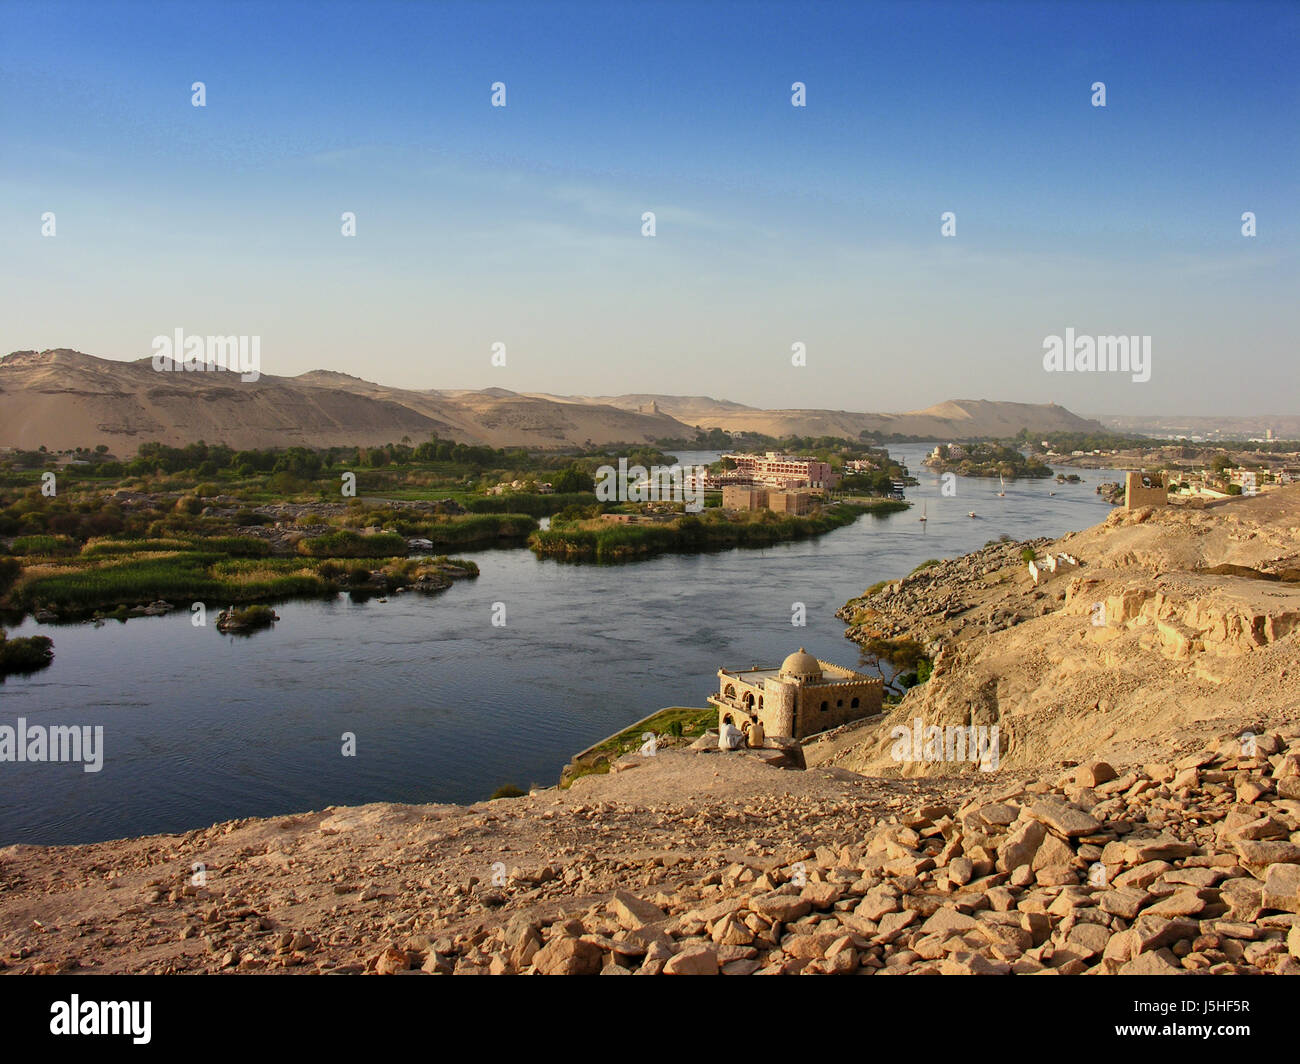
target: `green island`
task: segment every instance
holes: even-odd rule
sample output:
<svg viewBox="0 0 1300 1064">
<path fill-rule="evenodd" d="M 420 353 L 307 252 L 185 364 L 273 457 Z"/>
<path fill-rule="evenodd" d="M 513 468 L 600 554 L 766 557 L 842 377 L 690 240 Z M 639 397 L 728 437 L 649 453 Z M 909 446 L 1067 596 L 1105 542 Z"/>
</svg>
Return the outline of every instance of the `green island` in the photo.
<svg viewBox="0 0 1300 1064">
<path fill-rule="evenodd" d="M 179 449 L 146 443 L 131 462 L 118 462 L 104 452 L 14 452 L 0 462 L 0 612 L 6 615 L 36 614 L 38 620 L 126 619 L 201 602 L 218 608 L 350 592 L 358 597 L 400 590 L 437 591 L 478 573 L 477 564 L 446 556 L 458 549 L 522 544 L 539 525 L 532 513 L 503 511 L 492 498 L 480 513 L 453 498 L 481 463 L 496 466 L 506 458 L 503 452 L 438 443 L 417 460 L 412 449 L 394 448 L 401 465 L 393 471 L 388 450 L 375 449 L 338 453 L 302 450 L 241 452 L 198 444 Z M 443 489 L 416 500 L 375 496 L 391 486 L 398 493 L 428 483 Z M 357 492 L 349 498 L 339 489 L 345 472 L 356 478 Z"/>
<path fill-rule="evenodd" d="M 9 638 L 3 628 L 0 628 L 0 684 L 7 675 L 23 675 L 38 671 L 48 666 L 54 658 L 53 643 L 49 637 L 39 636 Z"/>
<path fill-rule="evenodd" d="M 629 524 L 607 522 L 598 517 L 554 518 L 550 529 L 534 532 L 527 544 L 538 556 L 573 561 L 616 562 L 645 558 L 668 552 L 693 553 L 740 547 L 765 547 L 783 542 L 817 536 L 849 524 L 865 513 L 883 515 L 907 509 L 908 503 L 892 499 L 840 501 L 828 504 L 807 515 L 778 514 L 769 510 L 733 512 L 710 507 L 698 514 L 681 513 L 657 523 Z"/>
<path fill-rule="evenodd" d="M 595 488 L 598 472 L 625 459 L 629 466 L 670 466 L 675 458 L 655 445 L 614 445 L 547 451 L 467 445 L 433 437 L 424 442 L 350 448 L 239 450 L 201 442 L 178 447 L 148 441 L 130 458 L 116 458 L 105 446 L 64 451 L 18 450 L 0 454 L 0 619 L 35 614 L 38 620 L 128 619 L 202 603 L 220 609 L 346 592 L 358 597 L 404 590 L 435 591 L 478 573 L 476 564 L 447 557 L 461 550 L 530 546 L 541 556 L 605 561 L 777 543 L 822 534 L 868 513 L 887 513 L 907 506 L 890 495 L 907 472 L 884 451 L 861 441 L 791 438 L 771 443 L 816 452 L 839 469 L 856 459 L 859 472 L 845 477 L 840 491 L 805 515 L 722 511 L 718 491 L 707 496 L 702 514 L 657 513 L 644 524 L 601 522 L 602 514 L 635 511 L 636 505 L 599 500 Z M 733 437 L 713 432 L 686 443 L 729 445 Z"/>
<path fill-rule="evenodd" d="M 1053 470 L 1038 457 L 1027 456 L 1015 448 L 995 443 L 981 443 L 959 444 L 940 444 L 924 461 L 925 466 L 939 472 L 951 472 L 964 477 L 1002 477 L 1006 479 L 1031 478 L 1048 478 L 1055 475 Z"/>
</svg>

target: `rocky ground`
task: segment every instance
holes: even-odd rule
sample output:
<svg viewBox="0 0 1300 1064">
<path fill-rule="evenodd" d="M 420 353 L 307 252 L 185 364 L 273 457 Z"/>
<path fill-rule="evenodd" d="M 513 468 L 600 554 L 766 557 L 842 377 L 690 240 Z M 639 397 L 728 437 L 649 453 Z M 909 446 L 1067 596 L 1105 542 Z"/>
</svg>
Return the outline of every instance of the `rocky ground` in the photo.
<svg viewBox="0 0 1300 1064">
<path fill-rule="evenodd" d="M 1074 973 L 1300 973 L 1300 730 L 1296 684 L 1297 588 L 1287 580 L 1300 548 L 1299 494 L 1256 498 L 1214 510 L 1123 515 L 1051 545 L 1079 561 L 1033 586 L 1016 557 L 1023 545 L 1000 545 L 896 583 L 846 608 L 856 630 L 913 634 L 941 647 L 933 679 L 911 692 L 886 721 L 997 724 L 1007 738 L 998 769 L 984 773 L 967 761 L 903 766 L 888 756 L 888 728 L 876 720 L 803 745 L 804 770 L 776 751 L 722 753 L 706 744 L 624 756 L 609 775 L 582 776 L 570 787 L 466 807 L 378 805 L 219 825 L 181 834 L 69 847 L 0 849 L 0 967 L 5 973 L 116 972 L 765 974 Z"/>
<path fill-rule="evenodd" d="M 184 834 L 67 848 L 11 847 L 0 852 L 0 961 L 6 972 L 558 973 L 625 974 L 1213 973 L 1300 972 L 1300 728 L 1264 734 L 1246 749 L 1236 735 L 1175 760 L 1117 769 L 1100 762 L 1062 769 L 1055 780 L 1024 780 L 1005 775 L 927 781 L 870 779 L 839 769 L 779 770 L 748 754 L 676 749 L 641 758 L 635 770 L 584 778 L 572 787 L 467 807 L 382 805 L 220 825 Z"/>
</svg>

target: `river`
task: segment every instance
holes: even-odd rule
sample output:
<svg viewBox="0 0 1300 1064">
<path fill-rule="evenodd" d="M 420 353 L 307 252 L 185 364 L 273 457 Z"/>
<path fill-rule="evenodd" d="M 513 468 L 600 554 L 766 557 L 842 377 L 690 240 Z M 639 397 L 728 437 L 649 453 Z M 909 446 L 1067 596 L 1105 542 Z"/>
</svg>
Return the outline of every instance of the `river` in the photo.
<svg viewBox="0 0 1300 1064">
<path fill-rule="evenodd" d="M 249 637 L 223 636 L 211 626 L 220 603 L 209 603 L 209 627 L 195 628 L 187 611 L 121 623 L 41 626 L 29 618 L 10 635 L 51 634 L 57 655 L 48 670 L 0 684 L 0 725 L 103 725 L 104 768 L 90 774 L 77 764 L 0 763 L 0 843 L 66 844 L 204 827 L 223 820 L 374 802 L 472 802 L 506 783 L 552 785 L 572 753 L 665 705 L 705 705 L 719 668 L 778 662 L 801 645 L 823 659 L 854 667 L 860 656 L 833 612 L 875 581 L 902 576 L 930 557 L 955 557 L 1005 533 L 1016 539 L 1059 535 L 1098 523 L 1110 510 L 1093 488 L 1121 476 L 1112 470 L 1084 470 L 1084 484 L 1018 480 L 998 499 L 996 481 L 959 479 L 956 498 L 942 497 L 939 478 L 920 465 L 931 444 L 890 447 L 922 482 L 907 492 L 912 510 L 882 517 L 868 516 L 819 538 L 765 549 L 658 558 L 616 566 L 577 565 L 538 559 L 525 549 L 472 552 L 482 575 L 434 596 L 409 593 L 355 604 L 348 598 L 279 604 L 276 627 Z M 344 732 L 356 735 L 355 756 L 342 756 Z M 791 626 L 796 602 L 806 607 L 806 627 Z M 717 453 L 680 453 L 683 463 L 711 460 Z"/>
</svg>

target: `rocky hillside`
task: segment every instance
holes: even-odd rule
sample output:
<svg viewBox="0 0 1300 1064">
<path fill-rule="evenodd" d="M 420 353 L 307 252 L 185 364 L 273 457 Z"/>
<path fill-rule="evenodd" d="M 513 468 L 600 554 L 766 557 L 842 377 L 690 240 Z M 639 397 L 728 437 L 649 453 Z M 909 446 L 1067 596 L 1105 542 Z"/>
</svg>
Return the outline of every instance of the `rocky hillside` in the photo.
<svg viewBox="0 0 1300 1064">
<path fill-rule="evenodd" d="M 882 721 L 845 730 L 808 757 L 874 774 L 940 774 L 964 770 L 945 761 L 895 761 L 890 729 L 921 718 L 925 725 L 999 725 L 1002 764 L 1030 769 L 1058 758 L 1131 760 L 1139 750 L 1157 748 L 1174 736 L 1208 737 L 1223 729 L 1296 720 L 1300 709 L 1300 486 L 1253 498 L 1235 500 L 1203 510 L 1114 511 L 1100 526 L 1055 541 L 998 545 L 921 571 L 848 603 L 838 614 L 850 623 L 847 636 L 861 642 L 875 635 L 916 638 L 935 654 L 933 678 L 909 693 Z M 1036 586 L 1019 554 L 1028 545 L 1038 551 L 1040 578 Z M 1063 554 L 1076 559 L 1049 571 L 1043 559 Z"/>
</svg>

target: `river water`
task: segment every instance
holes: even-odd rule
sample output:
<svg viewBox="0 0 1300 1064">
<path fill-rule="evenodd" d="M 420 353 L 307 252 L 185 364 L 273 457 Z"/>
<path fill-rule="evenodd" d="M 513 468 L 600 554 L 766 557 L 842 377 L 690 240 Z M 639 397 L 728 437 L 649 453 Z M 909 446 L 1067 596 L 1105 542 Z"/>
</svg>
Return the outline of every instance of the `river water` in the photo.
<svg viewBox="0 0 1300 1064">
<path fill-rule="evenodd" d="M 0 843 L 65 844 L 190 829 L 237 817 L 274 815 L 365 802 L 472 802 L 506 783 L 551 785 L 573 753 L 665 705 L 705 705 L 720 668 L 775 663 L 801 645 L 823 659 L 854 667 L 860 658 L 834 611 L 875 581 L 903 576 L 929 557 L 955 557 L 1005 533 L 1017 539 L 1064 534 L 1102 521 L 1111 509 L 1093 491 L 1098 483 L 1122 478 L 1113 470 L 1083 470 L 1083 485 L 1018 480 L 998 499 L 996 481 L 959 479 L 956 498 L 942 498 L 939 478 L 920 464 L 930 445 L 891 446 L 922 484 L 907 491 L 912 510 L 882 517 L 868 516 L 820 538 L 763 549 L 660 558 L 614 566 L 577 565 L 538 559 L 525 549 L 473 552 L 482 574 L 433 597 L 410 593 L 356 604 L 348 598 L 279 604 L 280 623 L 251 637 L 223 636 L 211 626 L 220 603 L 209 603 L 209 627 L 193 628 L 187 612 L 95 626 L 40 626 L 29 618 L 10 635 L 51 634 L 57 657 L 46 671 L 0 684 L 0 725 L 103 725 L 104 768 L 89 774 L 78 764 L 0 763 Z M 683 463 L 714 460 L 716 453 L 681 453 Z M 355 756 L 342 756 L 344 732 L 355 734 Z M 796 602 L 806 609 L 806 627 L 791 625 Z"/>
</svg>

